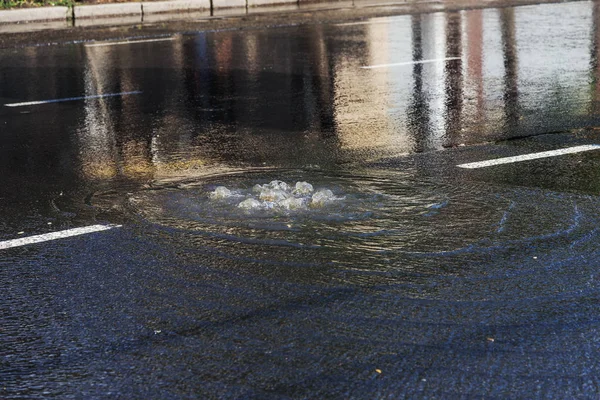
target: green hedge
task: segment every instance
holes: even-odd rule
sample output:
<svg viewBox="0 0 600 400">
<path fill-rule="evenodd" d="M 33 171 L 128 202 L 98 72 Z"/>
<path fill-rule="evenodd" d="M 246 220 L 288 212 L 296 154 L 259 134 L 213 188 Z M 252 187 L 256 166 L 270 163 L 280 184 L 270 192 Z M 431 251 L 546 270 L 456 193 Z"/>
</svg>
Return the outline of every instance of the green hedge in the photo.
<svg viewBox="0 0 600 400">
<path fill-rule="evenodd" d="M 0 0 L 0 9 L 21 8 L 37 7 L 46 6 L 70 6 L 74 4 L 74 0 Z"/>
</svg>

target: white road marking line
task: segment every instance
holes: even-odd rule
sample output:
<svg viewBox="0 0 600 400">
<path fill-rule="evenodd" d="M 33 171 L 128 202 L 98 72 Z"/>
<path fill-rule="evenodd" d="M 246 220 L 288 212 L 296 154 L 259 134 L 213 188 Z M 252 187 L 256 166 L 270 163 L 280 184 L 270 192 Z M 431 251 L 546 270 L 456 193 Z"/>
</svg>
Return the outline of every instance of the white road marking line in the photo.
<svg viewBox="0 0 600 400">
<path fill-rule="evenodd" d="M 460 60 L 460 57 L 451 57 L 447 58 L 431 59 L 425 60 L 421 60 L 406 62 L 386 64 L 375 65 L 367 66 L 363 66 L 359 68 L 366 69 L 386 68 L 390 67 L 403 66 L 418 64 L 421 64 L 439 62 L 443 62 L 456 60 Z"/>
<path fill-rule="evenodd" d="M 171 37 L 167 38 L 149 39 L 143 40 L 125 41 L 113 42 L 109 42 L 95 43 L 83 45 L 86 47 L 100 47 L 118 45 L 122 45 L 142 43 L 156 42 L 165 41 L 170 41 L 175 39 L 174 37 Z"/>
<path fill-rule="evenodd" d="M 54 232 L 11 240 L 0 242 L 0 250 L 17 247 L 54 240 L 76 236 L 96 232 L 104 231 L 121 227 L 121 225 L 93 225 L 91 226 L 83 227 Z"/>
<path fill-rule="evenodd" d="M 131 92 L 127 92 L 108 94 L 94 95 L 88 96 L 76 97 L 57 99 L 37 101 L 4 104 L 4 106 L 9 107 L 16 107 L 36 105 L 64 102 L 75 101 L 79 100 L 92 99 L 121 96 L 137 94 L 141 94 L 141 91 L 133 91 Z"/>
<path fill-rule="evenodd" d="M 545 158 L 594 150 L 600 150 L 600 145 L 581 145 L 562 149 L 533 153 L 517 156 L 494 159 L 485 161 L 461 164 L 456 166 L 461 168 L 472 169 L 481 168 L 498 165 Z"/>
</svg>

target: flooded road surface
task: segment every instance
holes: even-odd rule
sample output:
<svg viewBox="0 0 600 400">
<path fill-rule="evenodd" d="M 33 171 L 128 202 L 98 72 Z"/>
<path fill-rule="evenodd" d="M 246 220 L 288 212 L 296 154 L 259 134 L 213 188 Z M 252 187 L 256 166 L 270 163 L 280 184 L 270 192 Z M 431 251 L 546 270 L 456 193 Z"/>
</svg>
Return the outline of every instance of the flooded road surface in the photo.
<svg viewBox="0 0 600 400">
<path fill-rule="evenodd" d="M 583 1 L 560 4 L 408 15 L 345 22 L 181 34 L 135 43 L 82 43 L 0 50 L 0 398 L 597 398 L 600 394 L 599 233 L 600 153 L 597 149 L 600 93 L 600 2 Z M 515 156 L 503 164 L 467 170 L 462 164 Z"/>
</svg>

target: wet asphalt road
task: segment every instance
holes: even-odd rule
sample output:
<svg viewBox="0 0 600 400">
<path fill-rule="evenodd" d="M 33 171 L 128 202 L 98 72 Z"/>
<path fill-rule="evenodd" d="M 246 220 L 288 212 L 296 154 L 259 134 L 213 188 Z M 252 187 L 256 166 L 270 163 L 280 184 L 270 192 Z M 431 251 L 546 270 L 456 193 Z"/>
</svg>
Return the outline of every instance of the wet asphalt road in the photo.
<svg viewBox="0 0 600 400">
<path fill-rule="evenodd" d="M 78 43 L 0 49 L 0 247 L 12 240 L 99 225 L 111 228 L 64 239 L 49 235 L 39 243 L 0 249 L 0 398 L 391 398 L 598 398 L 600 394 L 600 301 L 599 264 L 600 150 L 466 170 L 460 164 L 599 143 L 600 99 L 600 2 L 585 2 L 409 15 L 340 22 L 176 34 L 135 43 Z M 300 180 L 335 193 L 332 201 L 289 210 L 263 200 L 251 187 L 277 179 L 293 184 Z M 219 185 L 233 192 L 227 199 L 210 197 Z M 257 198 L 258 209 L 239 209 L 241 200 Z"/>
</svg>

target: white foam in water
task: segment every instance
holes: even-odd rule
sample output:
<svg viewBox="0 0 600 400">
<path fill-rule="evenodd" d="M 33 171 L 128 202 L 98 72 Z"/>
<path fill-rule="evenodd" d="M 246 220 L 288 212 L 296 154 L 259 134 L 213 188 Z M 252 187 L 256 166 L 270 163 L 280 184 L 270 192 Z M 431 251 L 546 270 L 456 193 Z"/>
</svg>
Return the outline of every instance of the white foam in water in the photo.
<svg viewBox="0 0 600 400">
<path fill-rule="evenodd" d="M 232 196 L 232 192 L 224 186 L 218 186 L 214 191 L 210 193 L 210 197 L 214 199 L 222 199 L 227 198 Z"/>
<path fill-rule="evenodd" d="M 244 196 L 247 198 L 239 203 L 236 207 L 246 210 L 279 210 L 293 211 L 311 208 L 319 208 L 336 201 L 345 199 L 342 197 L 336 197 L 334 193 L 328 189 L 321 189 L 315 192 L 313 185 L 307 182 L 297 182 L 293 187 L 282 181 L 278 180 L 274 180 L 267 184 L 257 184 L 253 186 L 251 191 L 236 189 L 229 189 L 224 186 L 220 186 L 210 193 L 209 197 L 214 200 L 221 200 L 230 198 L 236 196 Z"/>
<path fill-rule="evenodd" d="M 306 195 L 311 194 L 314 190 L 313 186 L 310 183 L 306 182 L 297 182 L 294 189 L 292 193 L 296 195 Z"/>
<path fill-rule="evenodd" d="M 261 191 L 259 195 L 259 199 L 264 201 L 279 202 L 288 198 L 291 194 L 286 192 L 286 191 L 278 189 L 267 189 L 262 191 Z"/>
<path fill-rule="evenodd" d="M 249 210 L 259 209 L 262 208 L 262 203 L 259 201 L 253 198 L 249 198 L 239 203 L 238 208 Z"/>
<path fill-rule="evenodd" d="M 288 210 L 295 210 L 299 209 L 306 208 L 306 203 L 305 199 L 301 198 L 290 197 L 283 200 L 279 203 L 279 206 Z"/>
<path fill-rule="evenodd" d="M 312 208 L 318 207 L 322 207 L 329 203 L 339 200 L 343 200 L 345 198 L 336 197 L 332 191 L 328 189 L 321 189 L 313 194 L 311 198 L 311 202 L 310 204 Z"/>
<path fill-rule="evenodd" d="M 282 181 L 276 180 L 269 182 L 269 187 L 271 187 L 273 189 L 278 189 L 284 191 L 289 191 L 290 189 L 289 185 L 286 183 Z"/>
<path fill-rule="evenodd" d="M 270 201 L 265 201 L 261 204 L 262 206 L 262 208 L 269 210 L 273 209 L 277 207 L 279 203 L 274 202 Z"/>
</svg>

